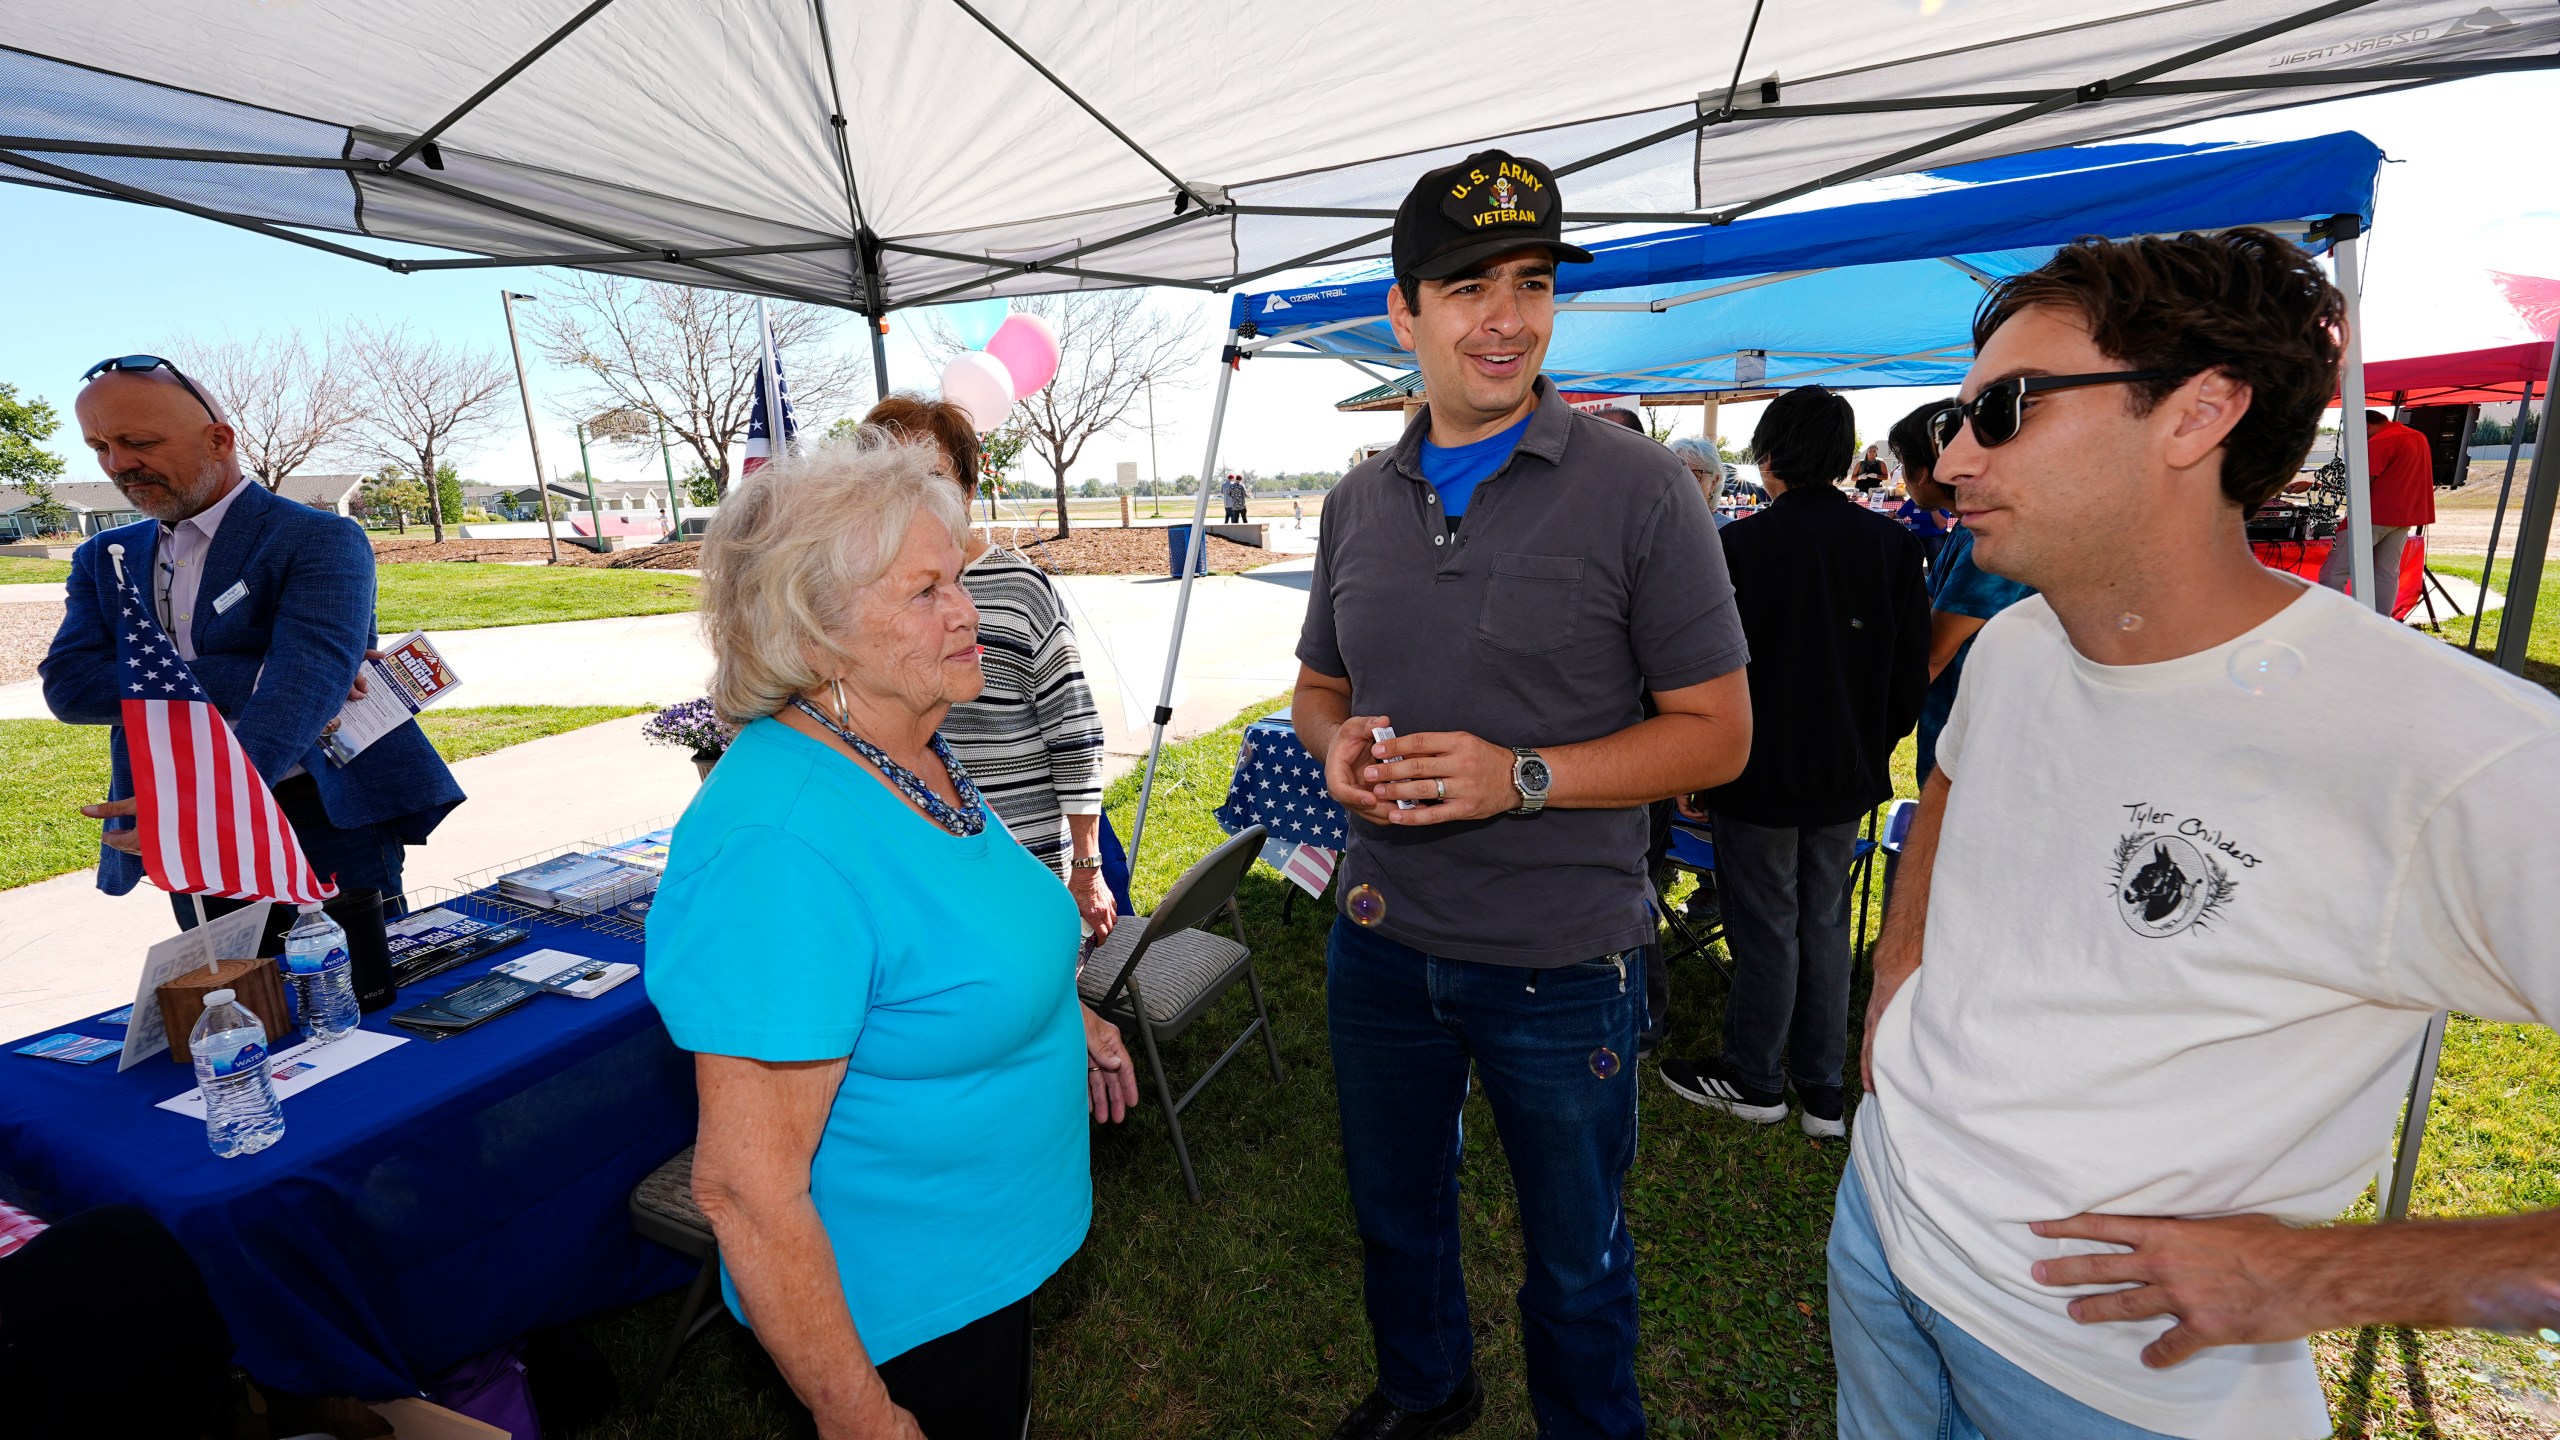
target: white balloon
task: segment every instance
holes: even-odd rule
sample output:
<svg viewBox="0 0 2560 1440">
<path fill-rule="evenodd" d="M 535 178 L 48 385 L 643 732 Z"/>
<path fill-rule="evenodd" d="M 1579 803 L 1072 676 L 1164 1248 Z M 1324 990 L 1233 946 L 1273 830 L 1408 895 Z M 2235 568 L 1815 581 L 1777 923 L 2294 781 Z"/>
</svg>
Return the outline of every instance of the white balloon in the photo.
<svg viewBox="0 0 2560 1440">
<path fill-rule="evenodd" d="M 1012 375 L 1001 362 L 981 350 L 960 353 L 947 364 L 941 379 L 942 397 L 967 412 L 975 429 L 982 434 L 1001 427 L 1014 401 Z"/>
</svg>

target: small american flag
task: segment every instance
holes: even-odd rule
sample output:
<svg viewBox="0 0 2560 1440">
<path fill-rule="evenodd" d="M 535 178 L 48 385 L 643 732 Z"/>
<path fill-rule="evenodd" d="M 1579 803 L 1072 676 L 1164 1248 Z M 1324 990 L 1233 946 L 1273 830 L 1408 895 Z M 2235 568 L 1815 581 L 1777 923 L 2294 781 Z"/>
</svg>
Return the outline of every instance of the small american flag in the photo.
<svg viewBox="0 0 2560 1440">
<path fill-rule="evenodd" d="M 762 350 L 744 449 L 742 475 L 751 475 L 778 454 L 789 454 L 797 434 L 796 418 L 787 388 L 787 378 L 780 364 L 769 326 L 763 324 L 760 307 Z M 771 365 L 773 381 L 770 393 L 779 396 L 782 415 L 780 447 L 774 444 L 767 402 L 766 365 Z"/>
<path fill-rule="evenodd" d="M 1336 852 L 1326 848 L 1303 843 L 1296 846 L 1286 863 L 1280 867 L 1284 875 L 1312 896 L 1320 897 L 1333 876 L 1338 860 Z"/>
<path fill-rule="evenodd" d="M 337 895 L 336 886 L 315 876 L 290 824 L 228 726 L 157 622 L 149 598 L 131 583 L 123 583 L 117 647 L 122 719 L 138 803 L 137 825 L 142 859 L 149 879 L 164 890 L 249 900 L 314 903 Z"/>
</svg>

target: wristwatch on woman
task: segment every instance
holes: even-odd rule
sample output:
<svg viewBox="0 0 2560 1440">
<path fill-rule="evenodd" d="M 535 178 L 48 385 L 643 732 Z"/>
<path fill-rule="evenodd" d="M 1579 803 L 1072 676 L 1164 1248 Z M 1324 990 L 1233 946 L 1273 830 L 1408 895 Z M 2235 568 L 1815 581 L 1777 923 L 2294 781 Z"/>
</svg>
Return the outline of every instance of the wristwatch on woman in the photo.
<svg viewBox="0 0 2560 1440">
<path fill-rule="evenodd" d="M 1513 782 L 1523 802 L 1510 814 L 1533 815 L 1540 813 L 1545 805 L 1552 778 L 1550 767 L 1535 750 L 1514 747 Z"/>
<path fill-rule="evenodd" d="M 1104 860 L 1098 855 L 1092 856 L 1076 856 L 1071 858 L 1071 868 L 1075 870 L 1101 870 Z"/>
</svg>

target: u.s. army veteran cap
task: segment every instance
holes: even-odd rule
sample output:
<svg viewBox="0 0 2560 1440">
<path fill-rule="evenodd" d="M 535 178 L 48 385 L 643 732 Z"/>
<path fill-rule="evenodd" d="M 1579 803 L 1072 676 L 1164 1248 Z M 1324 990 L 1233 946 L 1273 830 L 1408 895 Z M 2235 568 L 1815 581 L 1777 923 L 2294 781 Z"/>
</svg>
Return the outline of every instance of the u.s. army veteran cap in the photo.
<svg viewBox="0 0 2560 1440">
<path fill-rule="evenodd" d="M 1391 245 L 1392 264 L 1398 278 L 1441 279 L 1485 258 L 1532 245 L 1545 246 L 1559 262 L 1584 263 L 1593 260 L 1590 252 L 1561 240 L 1561 200 L 1553 175 L 1543 163 L 1488 149 L 1421 178 L 1399 208 Z"/>
</svg>

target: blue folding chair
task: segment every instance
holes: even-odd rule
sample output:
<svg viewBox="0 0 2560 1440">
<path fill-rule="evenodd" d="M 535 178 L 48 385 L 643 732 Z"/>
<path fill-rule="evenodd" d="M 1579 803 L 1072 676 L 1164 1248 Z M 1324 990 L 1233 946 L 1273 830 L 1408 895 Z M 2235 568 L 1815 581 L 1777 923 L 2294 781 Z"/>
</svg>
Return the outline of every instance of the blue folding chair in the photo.
<svg viewBox="0 0 2560 1440">
<path fill-rule="evenodd" d="M 1733 977 L 1728 963 L 1712 948 L 1725 934 L 1721 919 L 1701 927 L 1669 903 L 1659 892 L 1652 898 L 1656 917 L 1672 934 L 1672 943 L 1661 958 L 1666 967 L 1693 954 L 1705 957 L 1730 986 Z M 1711 829 L 1703 822 L 1694 822 L 1675 815 L 1670 828 L 1666 861 L 1673 869 L 1699 877 L 1701 884 L 1712 883 L 1716 867 Z"/>
</svg>

